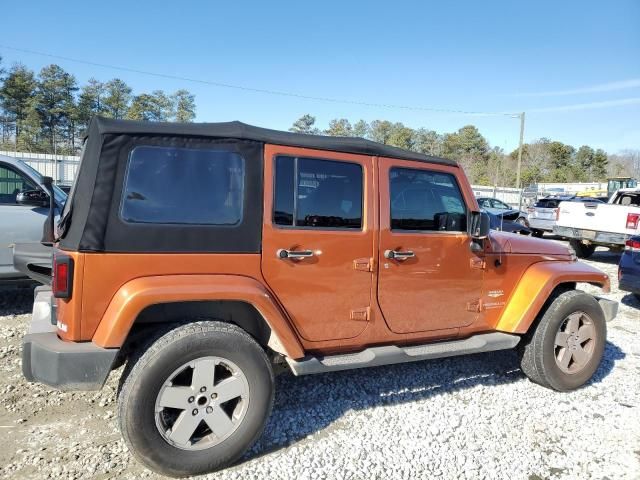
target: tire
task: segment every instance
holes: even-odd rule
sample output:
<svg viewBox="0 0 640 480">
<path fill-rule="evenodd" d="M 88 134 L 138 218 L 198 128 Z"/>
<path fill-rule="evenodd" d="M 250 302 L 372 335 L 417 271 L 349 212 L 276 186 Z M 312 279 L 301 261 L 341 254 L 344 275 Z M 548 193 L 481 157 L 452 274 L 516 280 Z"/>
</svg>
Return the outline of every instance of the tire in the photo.
<svg viewBox="0 0 640 480">
<path fill-rule="evenodd" d="M 586 244 L 579 240 L 571 239 L 569 242 L 570 245 L 574 250 L 578 258 L 588 258 L 595 252 L 596 246 L 592 244 Z"/>
<path fill-rule="evenodd" d="M 528 227 L 528 223 L 525 217 L 520 217 L 518 218 L 517 218 L 516 222 L 523 226 Z"/>
<path fill-rule="evenodd" d="M 542 238 L 544 234 L 544 232 L 543 230 L 533 229 L 531 231 L 531 235 L 536 238 Z"/>
<path fill-rule="evenodd" d="M 534 330 L 529 332 L 523 339 L 519 348 L 522 372 L 534 383 L 559 391 L 568 391 L 576 389 L 585 384 L 593 375 L 601 362 L 606 341 L 606 323 L 601 307 L 592 296 L 578 290 L 571 290 L 560 294 L 553 299 L 540 318 Z M 564 337 L 557 336 L 562 328 L 569 328 L 569 320 L 580 318 L 578 334 L 585 325 L 590 325 L 593 332 L 592 338 L 579 348 L 590 353 L 578 363 L 577 349 L 572 351 L 571 342 L 576 341 Z M 568 339 L 564 348 L 555 344 L 562 342 L 564 338 Z M 570 359 L 566 367 L 560 366 L 566 358 Z"/>
<path fill-rule="evenodd" d="M 262 347 L 249 335 L 237 326 L 215 321 L 204 321 L 181 325 L 157 337 L 129 361 L 121 382 L 118 401 L 120 429 L 127 445 L 135 457 L 148 468 L 162 474 L 177 477 L 207 473 L 229 466 L 241 457 L 261 435 L 273 404 L 274 378 L 270 362 Z M 233 387 L 223 391 L 222 383 L 214 382 L 214 378 L 232 379 Z M 222 397 L 232 397 L 234 388 L 240 392 L 226 403 Z M 204 392 L 199 387 L 200 382 L 207 386 L 210 378 L 211 384 Z M 216 432 L 208 426 L 207 420 L 215 426 Z M 166 406 L 175 403 L 179 408 Z M 177 437 L 186 437 L 186 442 Z"/>
</svg>

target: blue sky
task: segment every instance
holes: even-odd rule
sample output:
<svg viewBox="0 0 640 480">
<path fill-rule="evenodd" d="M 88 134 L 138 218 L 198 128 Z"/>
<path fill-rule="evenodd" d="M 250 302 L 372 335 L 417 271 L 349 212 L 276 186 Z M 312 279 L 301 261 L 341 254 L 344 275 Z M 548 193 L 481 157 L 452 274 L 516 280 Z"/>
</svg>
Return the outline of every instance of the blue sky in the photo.
<svg viewBox="0 0 640 480">
<path fill-rule="evenodd" d="M 483 2 L 294 1 L 228 2 L 208 0 L 186 1 L 125 1 L 93 2 L 67 0 L 63 2 L 40 1 L 10 2 L 2 6 L 2 45 L 141 70 L 256 88 L 371 103 L 485 112 L 527 112 L 525 141 L 545 136 L 578 146 L 586 143 L 613 153 L 623 148 L 640 148 L 640 0 L 591 1 Z M 505 116 L 470 116 L 421 110 L 392 109 L 276 96 L 119 71 L 0 48 L 5 63 L 21 62 L 36 70 L 49 63 L 58 63 L 84 82 L 91 76 L 104 80 L 120 76 L 138 92 L 186 88 L 196 94 L 199 121 L 237 120 L 283 130 L 304 113 L 314 114 L 321 128 L 332 118 L 400 121 L 412 127 L 427 127 L 443 133 L 470 123 L 477 125 L 493 145 L 512 150 L 518 142 L 519 121 Z"/>
</svg>

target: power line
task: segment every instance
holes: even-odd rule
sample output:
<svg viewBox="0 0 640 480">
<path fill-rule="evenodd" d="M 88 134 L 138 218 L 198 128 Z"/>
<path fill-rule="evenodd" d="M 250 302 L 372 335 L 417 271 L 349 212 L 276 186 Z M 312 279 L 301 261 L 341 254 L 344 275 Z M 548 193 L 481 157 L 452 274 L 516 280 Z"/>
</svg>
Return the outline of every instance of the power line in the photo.
<svg viewBox="0 0 640 480">
<path fill-rule="evenodd" d="M 308 95 L 290 92 L 250 87 L 222 82 L 185 77 L 177 75 L 153 72 L 127 67 L 106 64 L 59 55 L 42 52 L 0 44 L 0 48 L 72 62 L 103 68 L 116 70 L 156 77 L 200 84 L 249 92 L 317 101 L 328 103 L 335 103 L 355 105 L 378 108 L 446 113 L 476 116 L 501 116 L 518 117 L 519 115 L 512 112 L 489 112 L 471 111 L 441 108 L 377 103 L 328 97 Z"/>
</svg>

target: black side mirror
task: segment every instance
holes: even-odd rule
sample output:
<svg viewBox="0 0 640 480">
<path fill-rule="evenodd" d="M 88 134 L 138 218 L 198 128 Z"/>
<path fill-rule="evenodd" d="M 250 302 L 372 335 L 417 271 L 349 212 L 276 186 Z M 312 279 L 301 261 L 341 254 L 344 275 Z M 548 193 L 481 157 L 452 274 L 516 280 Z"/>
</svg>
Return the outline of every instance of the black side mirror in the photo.
<svg viewBox="0 0 640 480">
<path fill-rule="evenodd" d="M 490 229 L 490 216 L 485 212 L 471 212 L 470 227 L 470 234 L 473 239 L 484 239 L 488 237 Z"/>
<path fill-rule="evenodd" d="M 21 205 L 29 206 L 44 207 L 49 207 L 49 198 L 48 194 L 41 190 L 37 189 L 38 190 L 28 190 L 18 193 L 16 198 L 16 202 Z"/>
</svg>

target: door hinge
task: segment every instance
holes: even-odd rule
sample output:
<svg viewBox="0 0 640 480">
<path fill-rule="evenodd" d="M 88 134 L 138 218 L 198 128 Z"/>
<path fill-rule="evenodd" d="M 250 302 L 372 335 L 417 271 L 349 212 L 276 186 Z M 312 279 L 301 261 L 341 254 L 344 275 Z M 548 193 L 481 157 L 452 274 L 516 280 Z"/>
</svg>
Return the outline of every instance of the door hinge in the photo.
<svg viewBox="0 0 640 480">
<path fill-rule="evenodd" d="M 473 269 L 479 269 L 484 270 L 486 267 L 486 263 L 484 259 L 478 257 L 474 257 L 470 259 L 470 267 Z"/>
<path fill-rule="evenodd" d="M 370 257 L 371 258 L 358 258 L 353 261 L 353 268 L 358 271 L 373 272 L 374 268 L 374 259 Z"/>
<path fill-rule="evenodd" d="M 369 321 L 370 319 L 370 313 L 371 307 L 367 307 L 362 309 L 357 309 L 351 310 L 350 315 L 350 319 L 356 321 Z"/>
<path fill-rule="evenodd" d="M 470 312 L 476 313 L 480 313 L 483 310 L 484 306 L 482 300 L 483 299 L 478 299 L 467 303 L 467 306 L 466 310 Z"/>
</svg>

